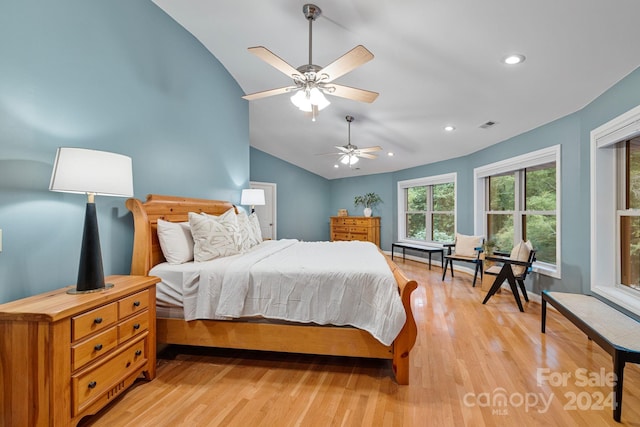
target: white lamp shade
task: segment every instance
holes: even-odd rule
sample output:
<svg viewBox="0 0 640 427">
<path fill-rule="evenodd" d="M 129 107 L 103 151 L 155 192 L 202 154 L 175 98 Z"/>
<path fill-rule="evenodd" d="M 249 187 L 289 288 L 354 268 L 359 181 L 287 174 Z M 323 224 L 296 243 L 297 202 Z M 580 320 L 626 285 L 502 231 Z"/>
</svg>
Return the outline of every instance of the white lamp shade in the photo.
<svg viewBox="0 0 640 427">
<path fill-rule="evenodd" d="M 241 205 L 265 205 L 265 197 L 263 189 L 243 189 L 241 196 Z"/>
<path fill-rule="evenodd" d="M 132 159 L 127 156 L 109 152 L 78 148 L 60 147 L 57 152 L 49 188 L 52 191 L 75 193 L 92 193 L 100 195 L 123 197 L 133 197 Z"/>
</svg>

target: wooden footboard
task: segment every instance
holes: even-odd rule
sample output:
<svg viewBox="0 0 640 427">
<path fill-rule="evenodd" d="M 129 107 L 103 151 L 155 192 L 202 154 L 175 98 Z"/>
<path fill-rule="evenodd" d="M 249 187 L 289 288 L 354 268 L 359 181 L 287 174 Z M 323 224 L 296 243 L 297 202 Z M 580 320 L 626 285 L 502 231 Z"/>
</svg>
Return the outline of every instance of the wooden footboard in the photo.
<svg viewBox="0 0 640 427">
<path fill-rule="evenodd" d="M 390 359 L 398 384 L 409 384 L 409 354 L 416 340 L 417 329 L 411 308 L 411 294 L 417 287 L 415 280 L 409 280 L 393 261 L 386 257 L 397 283 L 406 316 L 405 324 L 392 345 L 386 347 L 365 331 L 348 327 L 258 323 L 236 321 L 196 320 L 187 322 L 181 319 L 157 318 L 157 343 L 205 346 L 227 348 L 343 356 Z M 188 212 L 202 212 L 218 215 L 233 207 L 229 202 L 168 196 L 149 195 L 144 203 L 136 199 L 127 200 L 126 205 L 133 214 L 135 230 L 131 274 L 148 275 L 150 269 L 164 260 L 157 238 L 157 219 L 178 222 L 188 221 Z"/>
<path fill-rule="evenodd" d="M 404 325 L 399 334 L 394 341 L 393 346 L 393 368 L 396 379 L 399 384 L 409 384 L 409 354 L 415 343 L 417 336 L 417 328 L 411 306 L 411 294 L 418 286 L 416 280 L 409 280 L 404 273 L 398 268 L 396 264 L 387 257 L 387 261 L 395 277 L 401 297 L 403 306 L 406 314 L 406 320 Z"/>
</svg>

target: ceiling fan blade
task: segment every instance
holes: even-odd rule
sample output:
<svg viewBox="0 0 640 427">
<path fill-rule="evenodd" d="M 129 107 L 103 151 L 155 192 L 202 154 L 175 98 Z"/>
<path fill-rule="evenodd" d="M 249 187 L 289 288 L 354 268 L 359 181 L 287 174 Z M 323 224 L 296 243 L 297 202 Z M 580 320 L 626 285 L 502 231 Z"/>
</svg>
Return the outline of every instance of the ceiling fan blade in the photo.
<svg viewBox="0 0 640 427">
<path fill-rule="evenodd" d="M 248 51 L 259 57 L 261 59 L 280 71 L 290 77 L 301 74 L 298 70 L 276 55 L 266 48 L 262 46 L 248 48 Z"/>
<path fill-rule="evenodd" d="M 373 152 L 382 150 L 382 147 L 378 146 L 371 146 L 373 147 L 369 147 L 359 148 L 358 150 L 360 153 Z"/>
<path fill-rule="evenodd" d="M 263 91 L 250 94 L 241 97 L 250 101 L 267 97 L 281 94 L 286 93 L 293 89 L 298 88 L 295 86 L 289 86 Z"/>
<path fill-rule="evenodd" d="M 331 152 L 327 153 L 319 153 L 314 155 L 319 156 L 323 156 L 340 155 L 338 156 L 344 155 L 344 153 L 338 152 Z"/>
<path fill-rule="evenodd" d="M 340 97 L 354 100 L 363 102 L 372 103 L 377 98 L 379 94 L 375 92 L 350 87 L 341 85 L 334 84 L 330 84 L 328 86 L 336 89 L 332 92 L 325 92 L 332 95 Z"/>
<path fill-rule="evenodd" d="M 351 150 L 349 148 L 342 146 L 336 146 L 334 147 L 345 153 L 349 153 Z"/>
<path fill-rule="evenodd" d="M 376 159 L 377 157 L 377 155 L 370 154 L 366 153 L 357 153 L 356 155 L 359 157 L 370 159 Z"/>
<path fill-rule="evenodd" d="M 341 76 L 351 71 L 361 65 L 373 59 L 374 55 L 363 46 L 359 45 L 354 48 L 318 72 L 318 74 L 326 74 L 328 78 L 327 82 L 332 81 Z"/>
</svg>

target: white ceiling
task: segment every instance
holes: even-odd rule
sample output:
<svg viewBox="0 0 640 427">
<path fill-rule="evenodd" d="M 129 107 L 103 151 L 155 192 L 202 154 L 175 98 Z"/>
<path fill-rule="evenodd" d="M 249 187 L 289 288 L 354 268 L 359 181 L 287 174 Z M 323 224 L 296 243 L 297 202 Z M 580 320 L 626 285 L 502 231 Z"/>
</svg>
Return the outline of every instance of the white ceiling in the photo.
<svg viewBox="0 0 640 427">
<path fill-rule="evenodd" d="M 323 14 L 313 24 L 313 63 L 324 67 L 360 43 L 375 55 L 374 59 L 334 82 L 381 93 L 372 105 L 327 95 L 332 104 L 321 112 L 315 123 L 292 105 L 287 94 L 250 102 L 250 140 L 251 146 L 329 179 L 393 171 L 466 155 L 579 110 L 640 65 L 640 0 L 317 0 Z M 227 69 L 246 94 L 291 85 L 289 78 L 247 51 L 248 46 L 264 46 L 296 68 L 308 63 L 308 23 L 301 10 L 306 0 L 152 0 L 204 44 Z M 338 156 L 319 156 L 347 143 L 347 114 L 356 117 L 351 127 L 351 143 L 360 147 L 379 145 L 384 148 L 377 160 L 361 159 L 359 169 L 333 168 Z M 525 54 L 527 60 L 519 66 L 505 66 L 500 59 L 513 52 Z M 488 120 L 498 124 L 489 129 L 478 128 Z M 442 130 L 447 123 L 457 127 L 453 133 Z"/>
</svg>

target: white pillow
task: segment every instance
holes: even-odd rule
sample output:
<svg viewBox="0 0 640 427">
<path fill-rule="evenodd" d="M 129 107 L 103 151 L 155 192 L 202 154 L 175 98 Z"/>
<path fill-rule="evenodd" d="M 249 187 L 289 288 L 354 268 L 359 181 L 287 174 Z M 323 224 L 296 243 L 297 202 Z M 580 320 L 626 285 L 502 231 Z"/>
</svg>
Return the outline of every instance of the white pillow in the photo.
<svg viewBox="0 0 640 427">
<path fill-rule="evenodd" d="M 210 215 L 201 215 L 191 212 L 189 214 L 189 221 L 194 242 L 194 261 L 201 262 L 216 258 L 234 255 L 240 253 L 240 241 L 238 224 L 234 210 L 231 209 L 224 214 L 218 217 Z"/>
<path fill-rule="evenodd" d="M 513 247 L 509 258 L 516 260 L 525 262 L 528 261 L 530 253 L 532 249 L 532 244 L 528 241 L 522 241 Z M 518 276 L 524 273 L 525 266 L 516 265 L 512 265 L 512 270 L 515 276 Z"/>
<path fill-rule="evenodd" d="M 245 211 L 240 211 L 237 215 L 237 219 L 241 238 L 240 243 L 241 249 L 243 252 L 249 249 L 259 243 L 254 235 L 253 228 L 251 224 L 248 216 Z"/>
<path fill-rule="evenodd" d="M 162 252 L 167 262 L 171 264 L 180 264 L 194 260 L 194 241 L 190 229 L 189 222 L 174 223 L 158 219 L 157 224 L 157 233 Z"/>
<path fill-rule="evenodd" d="M 481 247 L 483 238 L 482 236 L 472 236 L 464 235 L 456 233 L 455 250 L 455 254 L 459 256 L 475 257 L 477 256 L 477 252 L 476 248 Z"/>
<path fill-rule="evenodd" d="M 257 244 L 261 243 L 263 240 L 261 229 L 258 218 L 256 213 L 255 212 L 248 216 L 253 232 L 253 234 Z"/>
</svg>

